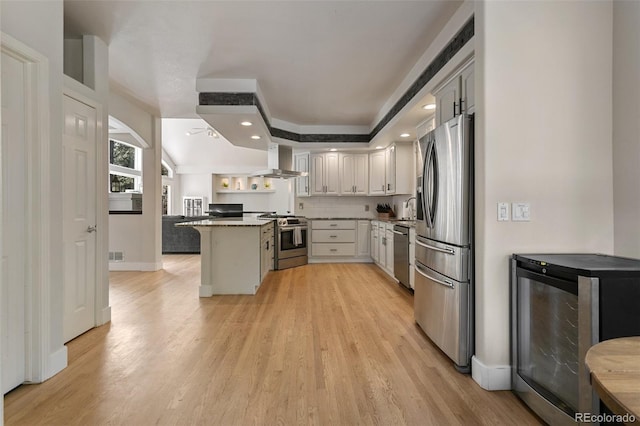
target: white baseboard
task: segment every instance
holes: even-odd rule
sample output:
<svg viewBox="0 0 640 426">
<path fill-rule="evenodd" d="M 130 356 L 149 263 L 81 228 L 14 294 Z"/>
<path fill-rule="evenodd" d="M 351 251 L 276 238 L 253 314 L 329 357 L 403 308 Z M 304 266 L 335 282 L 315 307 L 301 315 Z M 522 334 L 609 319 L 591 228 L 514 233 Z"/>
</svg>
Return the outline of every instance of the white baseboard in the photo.
<svg viewBox="0 0 640 426">
<path fill-rule="evenodd" d="M 472 359 L 472 379 L 479 384 L 483 389 L 492 391 L 497 390 L 511 390 L 511 366 L 488 366 L 482 363 L 477 357 L 473 356 Z"/>
<path fill-rule="evenodd" d="M 99 313 L 98 318 L 97 317 L 98 322 L 97 326 L 99 326 L 108 323 L 111 319 L 111 308 L 110 306 L 105 308 Z"/>
<path fill-rule="evenodd" d="M 162 269 L 162 262 L 151 262 L 147 263 L 137 262 L 109 262 L 109 271 L 157 271 Z"/>
<path fill-rule="evenodd" d="M 213 295 L 213 287 L 209 285 L 201 285 L 199 288 L 199 297 L 212 297 Z"/>
<path fill-rule="evenodd" d="M 63 345 L 60 349 L 53 353 L 49 355 L 49 370 L 46 375 L 45 380 L 50 378 L 57 374 L 61 371 L 67 367 L 68 360 L 67 347 Z"/>
</svg>

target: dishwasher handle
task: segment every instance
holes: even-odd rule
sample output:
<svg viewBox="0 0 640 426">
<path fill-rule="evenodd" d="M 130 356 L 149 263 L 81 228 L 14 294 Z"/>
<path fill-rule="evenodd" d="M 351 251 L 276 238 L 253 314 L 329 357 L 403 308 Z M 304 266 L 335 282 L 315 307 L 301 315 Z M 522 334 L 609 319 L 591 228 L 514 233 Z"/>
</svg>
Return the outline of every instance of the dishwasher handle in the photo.
<svg viewBox="0 0 640 426">
<path fill-rule="evenodd" d="M 415 266 L 415 270 L 421 275 L 426 278 L 439 284 L 453 289 L 454 285 L 452 281 L 446 280 L 441 280 L 434 277 L 421 270 L 420 266 L 417 263 Z"/>
<path fill-rule="evenodd" d="M 391 231 L 395 234 L 406 236 L 409 234 L 405 234 L 405 233 L 394 230 Z"/>
</svg>

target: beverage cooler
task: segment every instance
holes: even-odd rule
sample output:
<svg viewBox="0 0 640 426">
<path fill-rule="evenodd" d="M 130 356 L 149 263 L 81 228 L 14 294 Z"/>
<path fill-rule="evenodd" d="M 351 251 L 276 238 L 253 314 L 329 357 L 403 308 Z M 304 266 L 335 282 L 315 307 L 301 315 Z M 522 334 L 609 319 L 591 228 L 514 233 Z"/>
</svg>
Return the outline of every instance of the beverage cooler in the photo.
<svg viewBox="0 0 640 426">
<path fill-rule="evenodd" d="M 640 335 L 640 260 L 595 254 L 515 254 L 511 260 L 511 340 L 512 390 L 544 420 L 551 425 L 574 424 L 575 413 L 597 414 L 607 410 L 600 402 L 590 384 L 590 378 L 584 362 L 588 349 L 596 343 L 613 338 Z"/>
</svg>

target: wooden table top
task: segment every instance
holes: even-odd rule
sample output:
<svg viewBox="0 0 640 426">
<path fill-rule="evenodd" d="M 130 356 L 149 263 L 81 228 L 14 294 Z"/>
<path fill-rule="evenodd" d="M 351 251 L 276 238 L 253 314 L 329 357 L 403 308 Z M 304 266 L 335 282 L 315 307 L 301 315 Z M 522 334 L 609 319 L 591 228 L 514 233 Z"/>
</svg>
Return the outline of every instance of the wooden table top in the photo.
<svg viewBox="0 0 640 426">
<path fill-rule="evenodd" d="M 628 413 L 635 416 L 635 422 L 630 424 L 640 424 L 640 337 L 626 337 L 603 341 L 590 348 L 586 355 L 585 364 L 590 372 L 592 385 L 604 403 L 616 414 L 624 415 Z"/>
</svg>

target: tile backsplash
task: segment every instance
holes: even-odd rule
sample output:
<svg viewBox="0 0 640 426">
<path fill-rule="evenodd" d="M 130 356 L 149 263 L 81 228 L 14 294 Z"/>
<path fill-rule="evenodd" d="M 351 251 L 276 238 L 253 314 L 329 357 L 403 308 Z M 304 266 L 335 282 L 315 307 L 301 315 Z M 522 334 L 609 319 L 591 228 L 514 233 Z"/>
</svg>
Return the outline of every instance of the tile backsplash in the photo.
<svg viewBox="0 0 640 426">
<path fill-rule="evenodd" d="M 402 202 L 410 197 L 407 195 L 400 195 L 396 196 L 374 197 L 325 196 L 307 197 L 295 197 L 294 210 L 295 214 L 311 218 L 352 218 L 375 219 L 377 216 L 376 208 L 377 204 L 390 204 L 396 213 Z M 298 208 L 301 202 L 303 205 L 303 209 Z M 369 207 L 368 212 L 364 207 L 368 205 Z"/>
</svg>

